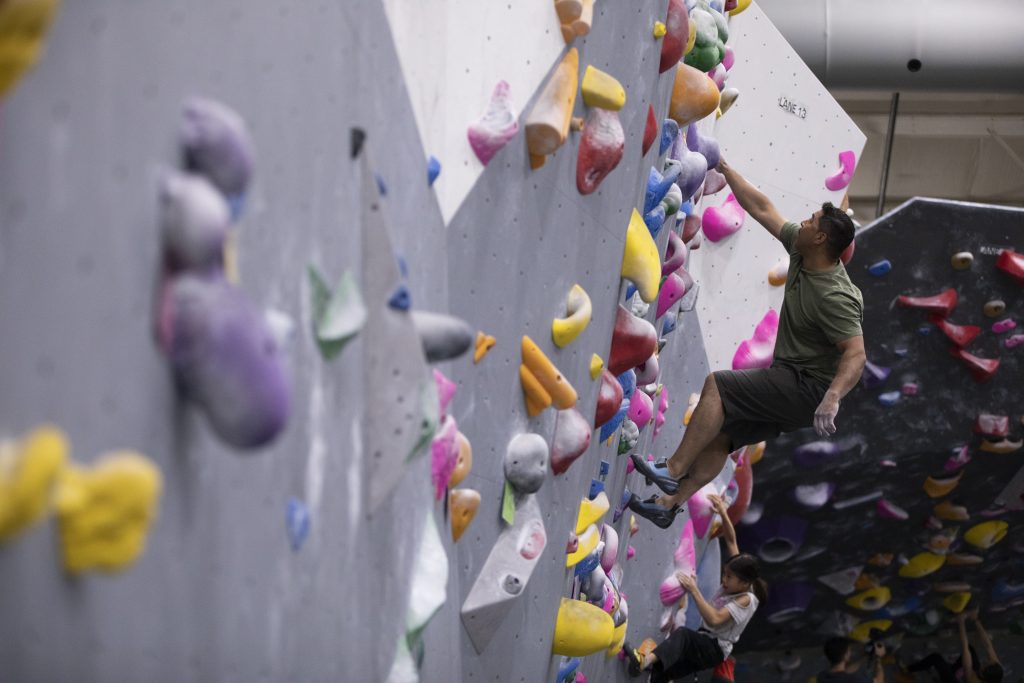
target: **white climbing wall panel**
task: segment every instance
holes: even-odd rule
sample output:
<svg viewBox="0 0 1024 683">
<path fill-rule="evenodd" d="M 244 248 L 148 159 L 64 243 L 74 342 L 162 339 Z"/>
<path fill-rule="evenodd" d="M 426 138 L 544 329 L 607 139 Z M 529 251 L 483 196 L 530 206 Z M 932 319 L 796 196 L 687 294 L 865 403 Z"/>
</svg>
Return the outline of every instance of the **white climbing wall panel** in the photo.
<svg viewBox="0 0 1024 683">
<path fill-rule="evenodd" d="M 484 113 L 496 82 L 503 80 L 509 82 L 514 109 L 520 114 L 565 48 L 553 2 L 499 2 L 471 0 L 383 0 L 424 149 L 421 157 L 436 156 L 442 165 L 442 173 L 434 185 L 445 222 L 449 222 L 484 169 L 469 145 L 466 134 L 467 126 Z M 522 136 L 516 136 L 509 144 L 524 144 Z M 416 158 L 410 149 L 410 164 Z"/>
<path fill-rule="evenodd" d="M 852 149 L 859 158 L 866 139 L 756 4 L 730 20 L 730 42 L 737 56 L 726 85 L 740 90 L 738 100 L 713 128 L 724 156 L 732 166 L 770 197 L 783 215 L 799 223 L 827 200 L 839 205 L 845 191 L 828 191 L 823 181 L 838 168 L 838 153 Z M 701 287 L 697 307 L 711 371 L 729 369 L 737 346 L 750 335 L 768 308 L 781 308 L 783 288 L 768 285 L 767 272 L 785 253 L 780 244 L 749 216 L 740 231 L 716 244 L 704 239 L 701 248 L 693 253 L 690 270 Z M 699 210 L 723 203 L 729 191 L 725 189 L 703 200 Z M 781 106 L 787 102 L 794 102 L 793 112 Z"/>
</svg>

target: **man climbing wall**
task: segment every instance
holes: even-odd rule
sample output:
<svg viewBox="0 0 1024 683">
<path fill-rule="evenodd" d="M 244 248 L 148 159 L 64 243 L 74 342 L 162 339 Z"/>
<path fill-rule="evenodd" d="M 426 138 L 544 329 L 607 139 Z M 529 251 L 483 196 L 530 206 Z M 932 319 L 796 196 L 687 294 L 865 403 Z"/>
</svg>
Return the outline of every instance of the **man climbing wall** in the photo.
<svg viewBox="0 0 1024 683">
<path fill-rule="evenodd" d="M 862 332 L 863 302 L 860 290 L 851 283 L 840 257 L 855 237 L 852 219 L 829 202 L 800 224 L 785 220 L 770 200 L 723 160 L 718 166 L 743 209 L 782 243 L 789 253 L 790 263 L 772 365 L 768 368 L 716 371 L 707 377 L 699 401 L 679 447 L 664 464 L 653 465 L 637 455 L 631 455 L 636 469 L 666 493 L 656 500 L 642 501 L 633 495 L 629 507 L 664 528 L 670 525 L 678 506 L 718 474 L 728 454 L 739 447 L 812 425 L 820 436 L 827 437 L 836 432 L 835 420 L 841 400 L 859 380 L 866 360 Z"/>
</svg>

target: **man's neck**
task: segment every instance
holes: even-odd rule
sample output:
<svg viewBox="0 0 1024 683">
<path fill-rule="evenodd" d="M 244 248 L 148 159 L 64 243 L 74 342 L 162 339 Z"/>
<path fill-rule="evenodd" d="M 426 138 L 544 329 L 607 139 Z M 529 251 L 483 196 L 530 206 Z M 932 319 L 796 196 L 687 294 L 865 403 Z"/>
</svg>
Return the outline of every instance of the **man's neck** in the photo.
<svg viewBox="0 0 1024 683">
<path fill-rule="evenodd" d="M 827 255 L 821 252 L 816 251 L 812 253 L 804 256 L 802 266 L 803 269 L 811 272 L 820 272 L 832 270 L 839 262 L 838 260 L 829 258 Z"/>
</svg>

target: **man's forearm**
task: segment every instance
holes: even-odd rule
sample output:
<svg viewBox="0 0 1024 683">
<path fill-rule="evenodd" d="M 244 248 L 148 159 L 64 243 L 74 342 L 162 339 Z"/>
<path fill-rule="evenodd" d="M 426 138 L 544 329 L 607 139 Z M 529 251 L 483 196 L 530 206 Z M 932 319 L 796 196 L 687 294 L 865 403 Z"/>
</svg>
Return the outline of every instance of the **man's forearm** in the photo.
<svg viewBox="0 0 1024 683">
<path fill-rule="evenodd" d="M 874 664 L 873 679 L 872 683 L 884 683 L 884 671 L 881 658 L 876 656 Z"/>
<path fill-rule="evenodd" d="M 733 194 L 743 209 L 749 213 L 755 213 L 766 210 L 771 204 L 769 199 L 723 160 L 718 167 L 724 176 Z"/>
<path fill-rule="evenodd" d="M 861 349 L 845 351 L 841 358 L 837 372 L 829 388 L 826 393 L 836 400 L 841 400 L 858 382 L 862 375 L 866 359 L 866 355 Z"/>
</svg>

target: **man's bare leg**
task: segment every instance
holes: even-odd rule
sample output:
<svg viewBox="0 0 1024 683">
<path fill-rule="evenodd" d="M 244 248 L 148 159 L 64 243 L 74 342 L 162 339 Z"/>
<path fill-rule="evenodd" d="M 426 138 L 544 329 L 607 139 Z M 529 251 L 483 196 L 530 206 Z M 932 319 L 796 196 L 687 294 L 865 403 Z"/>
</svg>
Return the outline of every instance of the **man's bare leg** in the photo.
<svg viewBox="0 0 1024 683">
<path fill-rule="evenodd" d="M 657 504 L 670 508 L 687 500 L 706 484 L 715 478 L 721 471 L 729 454 L 731 439 L 727 434 L 721 433 L 716 437 L 700 455 L 689 469 L 689 476 L 680 482 L 678 492 L 670 496 L 665 494 L 657 499 Z"/>
<path fill-rule="evenodd" d="M 667 460 L 666 464 L 669 475 L 677 478 L 687 474 L 699 455 L 708 448 L 720 434 L 724 421 L 724 410 L 714 377 L 709 374 L 705 381 L 699 402 L 695 408 L 680 444 L 673 455 Z"/>
</svg>

